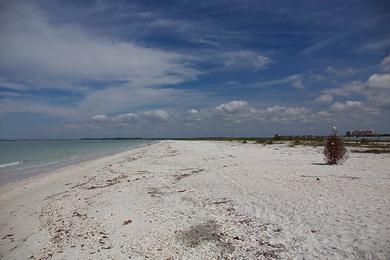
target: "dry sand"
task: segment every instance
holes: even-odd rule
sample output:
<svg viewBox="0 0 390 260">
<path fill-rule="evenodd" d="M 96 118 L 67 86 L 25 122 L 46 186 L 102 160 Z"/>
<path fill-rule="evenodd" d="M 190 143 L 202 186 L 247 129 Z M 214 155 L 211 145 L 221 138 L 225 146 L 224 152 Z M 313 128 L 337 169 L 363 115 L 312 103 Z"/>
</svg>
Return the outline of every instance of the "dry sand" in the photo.
<svg viewBox="0 0 390 260">
<path fill-rule="evenodd" d="M 322 165 L 321 148 L 274 145 L 244 144 L 233 142 L 216 142 L 164 141 L 161 143 L 67 167 L 53 172 L 0 187 L 0 258 L 5 259 L 142 259 L 146 258 L 171 259 L 203 259 L 212 258 L 267 259 L 272 258 L 293 259 L 390 259 L 390 156 L 386 154 L 352 154 L 345 164 L 338 166 Z"/>
</svg>

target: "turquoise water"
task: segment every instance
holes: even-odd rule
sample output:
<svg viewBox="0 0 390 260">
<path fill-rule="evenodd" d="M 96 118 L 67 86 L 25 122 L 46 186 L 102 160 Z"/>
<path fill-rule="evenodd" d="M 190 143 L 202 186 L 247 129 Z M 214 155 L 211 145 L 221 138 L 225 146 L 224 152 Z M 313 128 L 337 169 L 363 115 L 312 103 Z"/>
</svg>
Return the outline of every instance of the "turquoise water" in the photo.
<svg viewBox="0 0 390 260">
<path fill-rule="evenodd" d="M 0 141 L 0 184 L 3 184 L 53 170 L 64 166 L 83 161 L 135 148 L 148 143 L 144 140 L 22 140 L 18 141 Z"/>
</svg>

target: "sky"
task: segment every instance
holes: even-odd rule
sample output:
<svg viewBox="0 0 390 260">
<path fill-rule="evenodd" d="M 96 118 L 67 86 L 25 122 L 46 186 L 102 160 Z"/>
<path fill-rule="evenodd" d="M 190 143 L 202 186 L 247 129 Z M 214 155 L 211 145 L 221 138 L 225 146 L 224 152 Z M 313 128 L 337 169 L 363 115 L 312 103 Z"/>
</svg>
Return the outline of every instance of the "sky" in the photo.
<svg viewBox="0 0 390 260">
<path fill-rule="evenodd" d="M 0 138 L 158 137 L 233 136 L 254 136 L 328 134 L 334 125 L 341 132 L 352 129 L 374 129 L 381 133 L 390 133 L 390 3 L 386 1 L 354 0 L 321 0 L 279 1 L 263 0 L 151 1 L 147 0 L 121 1 L 76 1 L 46 0 L 36 1 L 0 0 Z"/>
</svg>

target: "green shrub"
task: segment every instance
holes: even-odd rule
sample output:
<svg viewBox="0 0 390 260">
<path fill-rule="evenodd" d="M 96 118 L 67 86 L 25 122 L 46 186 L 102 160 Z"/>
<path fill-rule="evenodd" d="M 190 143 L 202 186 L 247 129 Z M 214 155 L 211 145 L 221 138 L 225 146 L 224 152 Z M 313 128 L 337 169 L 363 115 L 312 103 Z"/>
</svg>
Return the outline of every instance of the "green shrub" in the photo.
<svg viewBox="0 0 390 260">
<path fill-rule="evenodd" d="M 302 145 L 303 143 L 299 140 L 294 140 L 293 143 L 295 146 L 298 145 Z"/>
</svg>

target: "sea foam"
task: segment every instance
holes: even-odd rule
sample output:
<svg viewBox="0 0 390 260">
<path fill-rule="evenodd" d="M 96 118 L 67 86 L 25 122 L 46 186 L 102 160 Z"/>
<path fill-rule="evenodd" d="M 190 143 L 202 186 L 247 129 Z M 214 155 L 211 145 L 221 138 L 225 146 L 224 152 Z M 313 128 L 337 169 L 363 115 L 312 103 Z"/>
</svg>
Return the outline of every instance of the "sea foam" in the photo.
<svg viewBox="0 0 390 260">
<path fill-rule="evenodd" d="M 17 162 L 13 162 L 2 164 L 0 164 L 0 168 L 12 167 L 13 166 L 19 165 L 23 163 L 23 161 L 15 161 Z"/>
</svg>

